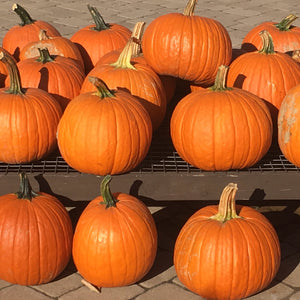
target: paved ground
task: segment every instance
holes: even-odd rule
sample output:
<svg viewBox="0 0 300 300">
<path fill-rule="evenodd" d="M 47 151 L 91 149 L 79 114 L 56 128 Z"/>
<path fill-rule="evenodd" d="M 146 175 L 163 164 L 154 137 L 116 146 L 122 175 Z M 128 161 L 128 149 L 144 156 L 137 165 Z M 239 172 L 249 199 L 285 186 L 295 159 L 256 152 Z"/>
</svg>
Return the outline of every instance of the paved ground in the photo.
<svg viewBox="0 0 300 300">
<path fill-rule="evenodd" d="M 28 287 L 13 285 L 4 281 L 0 281 L 0 300 L 7 300 L 23 299 L 38 300 L 57 299 L 61 300 L 110 299 L 124 300 L 131 299 L 141 300 L 154 299 L 171 299 L 190 300 L 202 298 L 188 291 L 177 279 L 172 260 L 172 253 L 175 239 L 181 227 L 191 214 L 200 208 L 201 204 L 187 202 L 183 208 L 182 204 L 161 207 L 155 206 L 150 207 L 156 222 L 159 234 L 159 249 L 155 265 L 148 275 L 139 283 L 127 287 L 117 288 L 103 288 L 101 294 L 91 291 L 82 283 L 82 279 L 71 262 L 61 276 L 49 284 Z M 299 200 L 286 205 L 260 206 L 256 208 L 266 215 L 275 227 L 279 235 L 282 248 L 282 263 L 276 278 L 266 290 L 249 298 L 253 300 L 264 299 L 278 300 L 283 299 L 300 300 L 300 213 Z M 199 1 L 196 10 L 196 14 L 214 18 L 221 22 L 228 30 L 235 48 L 239 47 L 243 37 L 252 27 L 264 21 L 279 21 L 288 14 L 293 13 L 300 16 L 299 0 L 264 0 L 216 0 L 212 1 Z M 96 6 L 107 22 L 115 22 L 127 26 L 131 29 L 137 21 L 151 22 L 157 16 L 171 12 L 182 12 L 186 1 L 172 0 L 120 0 L 102 1 L 90 0 L 89 4 Z M 19 3 L 28 10 L 33 18 L 51 22 L 64 36 L 69 37 L 78 29 L 91 23 L 91 18 L 88 11 L 86 2 L 77 0 L 66 1 L 56 0 L 25 0 Z M 11 10 L 12 3 L 3 0 L 0 7 L 0 38 L 1 40 L 8 29 L 20 21 Z M 300 26 L 300 18 L 294 24 Z"/>
</svg>

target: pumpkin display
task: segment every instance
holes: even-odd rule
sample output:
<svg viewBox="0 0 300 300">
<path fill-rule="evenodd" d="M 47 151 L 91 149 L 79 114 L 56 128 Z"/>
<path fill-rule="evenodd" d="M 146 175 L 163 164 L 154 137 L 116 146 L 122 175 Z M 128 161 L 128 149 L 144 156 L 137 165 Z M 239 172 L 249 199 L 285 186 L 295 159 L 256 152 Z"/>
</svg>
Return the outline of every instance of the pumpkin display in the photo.
<svg viewBox="0 0 300 300">
<path fill-rule="evenodd" d="M 190 290 L 206 299 L 226 300 L 231 299 L 242 299 L 259 292 L 268 286 L 274 278 L 280 266 L 281 255 L 279 239 L 274 228 L 267 218 L 253 208 L 235 204 L 237 185 L 230 182 L 224 189 L 221 195 L 219 205 L 210 205 L 200 209 L 189 218 L 180 231 L 175 243 L 174 254 L 174 264 L 179 280 Z"/>
<path fill-rule="evenodd" d="M 78 30 L 71 36 L 70 40 L 77 45 L 79 49 L 84 62 L 86 74 L 91 70 L 102 56 L 111 51 L 124 47 L 131 35 L 131 31 L 127 27 L 114 23 L 106 23 L 96 7 L 88 6 L 90 12 L 95 24 L 88 25 Z"/>
<path fill-rule="evenodd" d="M 262 40 L 259 34 L 261 31 L 266 30 L 269 32 L 272 37 L 275 51 L 284 53 L 291 52 L 295 50 L 300 49 L 300 27 L 291 25 L 297 19 L 297 15 L 291 14 L 284 18 L 281 22 L 264 22 L 250 30 L 243 39 L 241 48 L 246 51 L 256 51 L 261 49 L 263 45 Z"/>
<path fill-rule="evenodd" d="M 80 216 L 74 232 L 73 247 L 72 253 L 74 262 L 77 269 L 83 278 L 95 286 L 100 287 L 118 287 L 132 284 L 140 280 L 148 273 L 154 262 L 157 250 L 157 232 L 154 220 L 149 210 L 145 204 L 135 197 L 124 193 L 112 193 L 109 186 L 111 175 L 106 175 L 101 182 L 101 195 L 92 200 L 85 209 Z"/>
<path fill-rule="evenodd" d="M 232 45 L 230 37 L 224 26 L 216 20 L 210 18 L 193 15 L 197 0 L 189 0 L 183 13 L 169 13 L 156 18 L 146 27 L 142 40 L 142 51 L 147 62 L 158 74 L 176 77 L 199 84 L 209 85 L 213 84 L 218 68 L 222 64 L 227 65 L 230 63 L 232 54 Z"/>
<path fill-rule="evenodd" d="M 300 168 L 300 151 L 299 147 L 300 137 L 300 130 L 299 132 L 300 124 L 300 120 L 298 116 L 300 107 L 300 83 L 288 91 L 285 97 L 282 102 L 281 106 L 279 110 L 278 119 L 278 144 L 280 148 L 286 159 L 296 166 Z"/>
<path fill-rule="evenodd" d="M 107 85 L 111 89 L 122 88 L 128 90 L 133 95 L 138 98 L 149 114 L 151 119 L 153 131 L 159 128 L 165 116 L 167 107 L 166 92 L 161 80 L 151 67 L 146 64 L 135 61 L 131 61 L 132 53 L 135 43 L 131 38 L 122 51 L 117 60 L 113 63 L 99 64 L 90 71 L 84 81 L 81 87 L 81 93 L 91 92 L 96 90 L 96 88 L 89 80 L 89 76 L 93 76 L 101 78 Z"/>
<path fill-rule="evenodd" d="M 50 282 L 58 276 L 66 267 L 71 257 L 73 233 L 72 223 L 69 215 L 67 211 L 60 201 L 55 197 L 49 194 L 42 192 L 34 192 L 31 187 L 27 175 L 21 172 L 20 177 L 20 190 L 16 193 L 12 193 L 0 196 L 0 216 L 1 220 L 0 229 L 0 278 L 10 283 L 24 285 L 36 285 Z"/>
<path fill-rule="evenodd" d="M 20 163 L 27 163 L 41 158 L 51 153 L 57 146 L 56 136 L 57 126 L 62 113 L 61 107 L 54 97 L 42 89 L 36 88 L 31 88 L 23 89 L 21 85 L 19 71 L 15 61 L 11 55 L 7 55 L 6 52 L 0 52 L 0 60 L 6 64 L 8 70 L 10 81 L 9 87 L 0 89 L 0 161 L 13 164 Z"/>
<path fill-rule="evenodd" d="M 37 57 L 40 55 L 39 50 L 41 48 L 47 48 L 51 56 L 52 55 L 59 55 L 64 57 L 71 58 L 78 62 L 78 63 L 82 68 L 84 72 L 84 64 L 83 59 L 80 52 L 78 48 L 71 40 L 67 38 L 62 36 L 58 36 L 52 37 L 48 35 L 46 30 L 41 29 L 39 35 L 39 40 L 31 42 L 26 45 L 21 49 L 19 57 L 20 60 L 24 60 L 24 59 Z"/>
<path fill-rule="evenodd" d="M 36 20 L 32 19 L 28 12 L 24 8 L 18 4 L 13 4 L 12 9 L 15 13 L 17 13 L 21 20 L 21 24 L 16 25 L 9 29 L 4 36 L 2 40 L 2 47 L 15 57 L 18 62 L 21 49 L 27 44 L 33 41 L 37 41 L 39 38 L 39 33 L 41 29 L 47 30 L 47 34 L 50 36 L 62 36 L 59 32 L 54 26 L 47 22 L 42 20 Z"/>
<path fill-rule="evenodd" d="M 272 37 L 268 31 L 264 30 L 260 34 L 263 44 L 261 50 L 243 54 L 236 58 L 230 65 L 228 73 L 227 83 L 229 87 L 231 86 L 244 89 L 255 94 L 266 101 L 271 112 L 274 125 L 274 128 L 277 128 L 277 123 L 278 111 L 282 101 L 289 89 L 300 83 L 300 65 L 287 54 L 275 51 L 274 49 Z M 274 130 L 275 135 L 277 130 Z"/>
<path fill-rule="evenodd" d="M 61 105 L 62 110 L 64 110 L 70 101 L 80 93 L 82 84 L 85 78 L 85 74 L 81 66 L 73 59 L 57 55 L 50 55 L 48 48 L 38 48 L 39 56 L 22 60 L 17 63 L 23 87 L 30 87 L 43 89 L 53 96 Z M 8 83 L 9 78 L 5 79 Z"/>
<path fill-rule="evenodd" d="M 259 97 L 247 91 L 237 88 L 230 88 L 226 86 L 226 75 L 228 70 L 228 66 L 220 66 L 214 85 L 212 87 L 192 92 L 181 99 L 176 106 L 172 114 L 170 124 L 170 132 L 172 141 L 175 148 L 181 158 L 192 165 L 203 170 L 210 171 L 223 171 L 233 169 L 242 169 L 252 166 L 260 160 L 267 152 L 271 146 L 273 129 L 271 116 L 267 106 Z"/>
<path fill-rule="evenodd" d="M 62 156 L 69 165 L 80 172 L 98 175 L 117 174 L 129 172 L 137 166 L 145 157 L 148 152 L 152 139 L 152 126 L 150 116 L 138 99 L 125 90 L 120 89 L 110 90 L 101 79 L 94 77 L 90 77 L 91 82 L 96 86 L 96 92 L 83 93 L 74 98 L 67 107 L 59 123 L 57 136 L 59 149 Z"/>
</svg>

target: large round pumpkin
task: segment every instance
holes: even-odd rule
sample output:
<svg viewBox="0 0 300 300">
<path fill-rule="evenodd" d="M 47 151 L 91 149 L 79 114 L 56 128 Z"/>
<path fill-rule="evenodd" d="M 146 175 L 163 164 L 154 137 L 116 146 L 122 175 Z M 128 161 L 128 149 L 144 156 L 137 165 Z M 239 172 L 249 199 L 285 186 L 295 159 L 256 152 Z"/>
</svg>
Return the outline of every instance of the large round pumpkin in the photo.
<svg viewBox="0 0 300 300">
<path fill-rule="evenodd" d="M 148 273 L 154 262 L 157 250 L 157 232 L 153 217 L 145 204 L 138 199 L 130 195 L 123 193 L 111 193 L 109 185 L 112 176 L 105 176 L 101 184 L 101 195 L 90 202 L 81 215 L 76 226 L 73 243 L 73 259 L 76 267 L 85 280 L 98 287 L 115 287 L 133 284 L 141 279 Z"/>
<path fill-rule="evenodd" d="M 194 10 L 197 0 L 189 0 L 183 13 L 170 13 L 160 16 L 152 21 L 145 30 L 142 41 L 142 51 L 146 60 L 153 69 L 160 75 L 169 75 L 199 84 L 209 85 L 213 83 L 219 66 L 223 64 L 226 65 L 230 64 L 232 53 L 232 46 L 230 37 L 227 31 L 221 23 L 213 19 L 194 15 Z"/>
<path fill-rule="evenodd" d="M 71 220 L 67 211 L 60 201 L 54 196 L 41 192 L 34 192 L 31 187 L 26 174 L 21 174 L 20 190 L 16 193 L 12 193 L 0 196 L 0 217 L 1 221 L 0 226 L 0 278 L 13 284 L 28 285 L 36 285 L 50 282 L 62 272 L 68 263 L 71 257 L 73 233 L 72 224 Z"/>
<path fill-rule="evenodd" d="M 300 105 L 300 83 L 298 85 L 289 90 L 284 98 L 279 111 L 278 118 L 278 143 L 281 150 L 285 157 L 292 163 L 298 167 L 300 167 L 300 146 L 299 148 L 300 140 L 300 119 L 299 115 Z"/>
<path fill-rule="evenodd" d="M 170 125 L 170 131 L 173 144 L 180 157 L 192 165 L 201 169 L 209 171 L 247 168 L 253 165 L 261 159 L 267 152 L 271 146 L 273 129 L 271 116 L 266 104 L 257 96 L 249 92 L 236 88 L 226 88 L 226 74 L 229 67 L 221 66 L 218 72 L 215 85 L 212 87 L 192 92 L 180 100 L 172 113 Z"/>
<path fill-rule="evenodd" d="M 27 163 L 36 160 L 38 160 L 52 152 L 57 146 L 56 136 L 57 126 L 62 113 L 62 109 L 56 99 L 47 92 L 38 88 L 31 88 L 23 89 L 21 85 L 19 73 L 15 60 L 4 52 L 0 52 L 0 60 L 6 64 L 10 79 L 10 83 L 9 87 L 0 89 L 0 161 L 7 163 Z"/>
<path fill-rule="evenodd" d="M 67 107 L 59 123 L 57 136 L 59 149 L 66 162 L 72 167 L 81 172 L 102 175 L 124 173 L 132 170 L 144 159 L 149 149 L 152 138 L 152 127 L 151 120 L 148 113 L 139 101 L 132 95 L 128 92 L 120 89 L 110 91 L 102 80 L 92 77 L 90 79 L 97 88 L 96 92 L 83 93 L 74 98 Z"/>
<path fill-rule="evenodd" d="M 174 251 L 174 266 L 179 279 L 188 289 L 206 299 L 231 300 L 242 299 L 259 292 L 268 286 L 274 278 L 279 268 L 281 256 L 279 239 L 274 228 L 267 218 L 251 207 L 235 205 L 235 197 L 237 189 L 237 184 L 230 183 L 225 188 L 221 196 L 219 205 L 211 205 L 198 210 L 183 226 L 176 240 Z"/>
</svg>

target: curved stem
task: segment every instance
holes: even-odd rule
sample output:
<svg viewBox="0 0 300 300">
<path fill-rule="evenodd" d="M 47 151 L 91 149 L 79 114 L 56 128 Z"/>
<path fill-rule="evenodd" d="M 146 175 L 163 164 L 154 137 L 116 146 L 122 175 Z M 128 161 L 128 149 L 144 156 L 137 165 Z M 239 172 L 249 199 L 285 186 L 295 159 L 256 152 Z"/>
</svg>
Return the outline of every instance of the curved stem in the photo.
<svg viewBox="0 0 300 300">
<path fill-rule="evenodd" d="M 95 86 L 97 90 L 96 93 L 101 99 L 108 98 L 116 97 L 114 95 L 114 92 L 110 90 L 103 80 L 100 79 L 100 78 L 92 76 L 89 76 L 88 78 L 91 83 Z"/>
<path fill-rule="evenodd" d="M 91 28 L 93 30 L 100 31 L 108 29 L 111 27 L 110 25 L 106 23 L 99 12 L 96 7 L 91 7 L 93 6 L 88 5 L 88 8 L 91 14 L 93 19 L 96 26 Z"/>
<path fill-rule="evenodd" d="M 262 53 L 269 54 L 273 54 L 275 53 L 274 48 L 272 36 L 270 34 L 267 30 L 264 30 L 259 33 L 262 40 L 262 48 L 257 52 Z"/>
<path fill-rule="evenodd" d="M 227 75 L 229 68 L 229 66 L 221 65 L 218 69 L 218 70 L 215 81 L 214 85 L 211 87 L 209 87 L 210 90 L 215 91 L 225 91 L 233 89 L 226 86 Z"/>
<path fill-rule="evenodd" d="M 224 189 L 221 195 L 219 204 L 218 209 L 218 213 L 209 219 L 216 220 L 221 222 L 225 222 L 230 220 L 234 218 L 241 218 L 236 212 L 235 198 L 237 190 L 237 184 L 231 183 L 229 183 Z"/>
<path fill-rule="evenodd" d="M 106 209 L 112 207 L 116 207 L 116 202 L 117 204 L 118 200 L 114 198 L 109 187 L 109 184 L 112 178 L 111 175 L 106 175 L 103 180 L 102 180 L 100 189 L 101 191 L 101 195 L 103 199 L 103 202 L 100 203 L 106 205 Z"/>
<path fill-rule="evenodd" d="M 197 0 L 189 0 L 184 10 L 183 15 L 188 16 L 193 16 L 194 14 L 195 7 L 197 3 Z"/>
<path fill-rule="evenodd" d="M 19 190 L 16 194 L 18 199 L 22 199 L 31 200 L 39 195 L 39 194 L 33 191 L 28 178 L 26 174 L 23 172 L 19 174 L 20 178 L 20 183 Z"/>
<path fill-rule="evenodd" d="M 275 27 L 280 31 L 288 31 L 290 28 L 292 24 L 298 17 L 295 15 L 291 14 L 289 15 L 283 19 L 280 23 L 275 24 Z"/>
<path fill-rule="evenodd" d="M 21 22 L 20 26 L 24 26 L 27 25 L 32 24 L 36 21 L 34 20 L 33 20 L 27 11 L 21 6 L 15 3 L 12 7 L 12 10 L 17 13 L 21 20 Z"/>
<path fill-rule="evenodd" d="M 38 59 L 36 60 L 42 63 L 43 64 L 45 63 L 54 61 L 54 60 L 50 54 L 48 48 L 38 48 L 39 53 L 40 55 Z"/>
<path fill-rule="evenodd" d="M 10 82 L 9 89 L 5 92 L 12 94 L 24 94 L 24 92 L 21 86 L 20 75 L 17 65 L 13 57 L 4 51 L 0 51 L 0 60 L 5 64 L 9 74 Z"/>
<path fill-rule="evenodd" d="M 145 24 L 147 23 L 143 22 L 137 22 L 134 27 L 132 33 L 131 38 L 134 43 L 132 51 L 132 58 L 133 56 L 135 57 L 140 55 L 141 53 L 141 41 L 144 30 Z"/>
</svg>

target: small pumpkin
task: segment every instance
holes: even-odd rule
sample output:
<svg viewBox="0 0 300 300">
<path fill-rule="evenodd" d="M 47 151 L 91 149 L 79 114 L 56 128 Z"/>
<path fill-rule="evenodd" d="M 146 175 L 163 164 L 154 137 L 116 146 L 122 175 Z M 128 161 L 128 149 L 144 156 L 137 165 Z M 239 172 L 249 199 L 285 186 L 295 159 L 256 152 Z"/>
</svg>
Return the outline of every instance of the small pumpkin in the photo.
<svg viewBox="0 0 300 300">
<path fill-rule="evenodd" d="M 101 79 L 94 77 L 90 77 L 91 82 L 95 85 L 96 91 L 81 94 L 74 98 L 68 105 L 59 123 L 57 135 L 59 149 L 62 156 L 69 165 L 80 172 L 101 175 L 126 173 L 138 166 L 145 157 L 148 152 L 152 139 L 152 124 L 149 114 L 138 100 L 128 92 L 121 89 L 110 90 Z"/>
<path fill-rule="evenodd" d="M 145 204 L 135 197 L 124 193 L 112 193 L 109 186 L 112 177 L 108 175 L 103 178 L 101 185 L 101 195 L 92 200 L 84 210 L 80 216 L 75 230 L 73 244 L 73 259 L 76 267 L 85 280 L 98 287 L 117 287 L 129 285 L 135 283 L 144 277 L 153 265 L 156 256 L 157 248 L 157 232 L 154 220 L 149 210 Z"/>
<path fill-rule="evenodd" d="M 12 7 L 12 10 L 19 16 L 21 20 L 20 24 L 14 26 L 7 31 L 3 38 L 2 43 L 2 47 L 15 57 L 18 62 L 21 49 L 27 44 L 33 41 L 37 41 L 39 37 L 39 33 L 41 29 L 47 30 L 48 36 L 62 36 L 59 32 L 54 26 L 47 22 L 42 20 L 36 20 L 32 19 L 28 12 L 20 5 L 15 3 Z"/>
<path fill-rule="evenodd" d="M 71 257 L 73 233 L 72 223 L 69 215 L 67 211 L 60 201 L 55 197 L 47 193 L 32 191 L 27 175 L 21 172 L 20 177 L 20 190 L 16 193 L 12 193 L 0 196 L 0 216 L 1 220 L 0 229 L 0 278 L 10 283 L 24 285 L 36 285 L 50 282 L 58 276 L 66 267 Z"/>
<path fill-rule="evenodd" d="M 235 204 L 237 185 L 230 182 L 224 189 L 221 195 L 219 205 L 210 205 L 200 209 L 189 218 L 182 228 L 176 240 L 174 251 L 174 265 L 179 280 L 190 290 L 206 299 L 216 299 L 220 300 L 235 299 L 242 299 L 259 292 L 270 285 L 280 267 L 281 256 L 280 245 L 277 233 L 268 219 L 253 208 Z"/>
<path fill-rule="evenodd" d="M 19 71 L 16 63 L 12 56 L 5 53 L 7 52 L 0 52 L 0 60 L 5 63 L 8 70 L 10 81 L 9 87 L 0 89 L 0 161 L 13 164 L 20 163 L 26 163 L 40 159 L 51 153 L 57 146 L 56 136 L 57 126 L 62 113 L 62 109 L 56 99 L 47 92 L 38 88 L 29 88 L 25 89 L 21 87 Z"/>
</svg>

